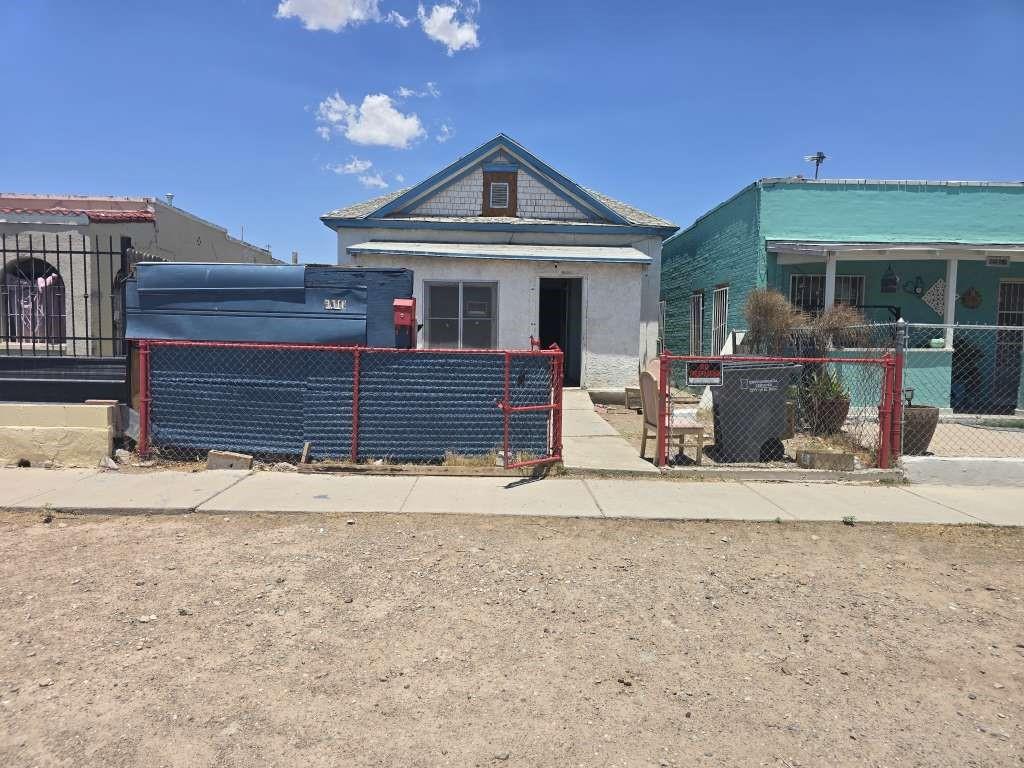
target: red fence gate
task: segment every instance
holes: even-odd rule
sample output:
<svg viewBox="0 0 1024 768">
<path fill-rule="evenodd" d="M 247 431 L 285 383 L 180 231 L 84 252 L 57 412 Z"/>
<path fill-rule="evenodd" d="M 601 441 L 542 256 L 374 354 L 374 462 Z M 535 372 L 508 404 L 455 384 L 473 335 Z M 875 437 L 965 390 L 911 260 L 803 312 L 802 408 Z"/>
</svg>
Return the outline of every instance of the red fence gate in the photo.
<svg viewBox="0 0 1024 768">
<path fill-rule="evenodd" d="M 900 356 L 888 353 L 881 357 L 840 357 L 685 356 L 666 352 L 660 355 L 657 446 L 656 462 L 659 467 L 667 465 L 669 443 L 681 424 L 696 427 L 702 424 L 697 408 L 677 409 L 673 387 L 691 387 L 703 395 L 706 387 L 712 390 L 714 424 L 716 448 L 720 449 L 727 429 L 741 441 L 743 428 L 754 430 L 773 414 L 764 410 L 774 408 L 775 426 L 782 420 L 789 424 L 787 439 L 805 437 L 809 444 L 838 443 L 870 456 L 875 466 L 888 469 L 899 456 L 902 442 L 902 362 Z M 745 364 L 755 371 L 758 366 L 790 367 L 799 371 L 790 390 L 773 399 L 764 397 L 757 381 L 741 387 L 732 387 L 729 400 L 718 389 L 727 377 L 740 375 Z M 699 374 L 687 379 L 686 364 L 695 364 Z M 781 447 L 782 432 L 771 435 Z M 717 370 L 721 378 L 711 377 Z"/>
<path fill-rule="evenodd" d="M 555 344 L 548 350 L 540 349 L 537 341 L 531 337 L 531 351 L 505 351 L 504 390 L 502 399 L 496 403 L 503 414 L 503 430 L 504 438 L 502 455 L 504 467 L 508 469 L 554 463 L 562 460 L 562 406 L 564 363 L 564 354 Z M 535 388 L 527 389 L 513 386 L 516 373 L 516 361 L 538 356 L 546 357 L 549 361 L 549 396 L 542 401 L 530 395 L 539 391 Z M 546 421 L 548 433 L 548 449 L 546 455 L 536 456 L 527 451 L 518 450 L 518 435 L 539 419 Z"/>
</svg>

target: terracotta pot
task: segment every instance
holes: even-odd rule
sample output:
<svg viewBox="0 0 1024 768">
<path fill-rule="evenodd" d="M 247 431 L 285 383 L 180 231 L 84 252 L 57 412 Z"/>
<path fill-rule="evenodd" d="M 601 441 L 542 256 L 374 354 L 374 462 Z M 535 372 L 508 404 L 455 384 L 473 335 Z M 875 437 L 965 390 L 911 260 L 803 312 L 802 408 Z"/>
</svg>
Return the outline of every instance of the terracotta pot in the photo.
<svg viewBox="0 0 1024 768">
<path fill-rule="evenodd" d="M 905 406 L 903 408 L 903 455 L 923 455 L 927 452 L 937 427 L 939 416 L 939 408 L 934 406 L 914 405 Z"/>
<path fill-rule="evenodd" d="M 848 414 L 850 405 L 850 398 L 836 398 L 832 399 L 811 399 L 806 404 L 806 413 L 813 434 L 825 436 L 840 432 Z"/>
</svg>

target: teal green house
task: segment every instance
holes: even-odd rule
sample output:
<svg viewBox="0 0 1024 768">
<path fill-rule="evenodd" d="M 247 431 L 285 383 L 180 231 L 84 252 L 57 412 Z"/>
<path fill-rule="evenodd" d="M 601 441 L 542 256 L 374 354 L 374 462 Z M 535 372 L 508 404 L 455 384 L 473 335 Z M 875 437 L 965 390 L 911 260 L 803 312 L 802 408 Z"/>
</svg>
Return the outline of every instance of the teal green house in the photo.
<svg viewBox="0 0 1024 768">
<path fill-rule="evenodd" d="M 664 345 L 679 354 L 717 354 L 728 349 L 732 331 L 743 331 L 746 294 L 755 288 L 773 287 L 811 315 L 839 302 L 859 306 L 870 322 L 892 322 L 899 317 L 912 324 L 906 382 L 917 390 L 915 400 L 955 411 L 1005 413 L 1024 408 L 1024 383 L 1021 376 L 1022 332 L 996 329 L 954 330 L 952 325 L 1024 326 L 1024 183 L 936 181 L 816 180 L 795 177 L 759 179 L 663 243 L 661 293 L 665 313 Z M 976 348 L 969 379 L 959 362 L 968 343 Z"/>
</svg>

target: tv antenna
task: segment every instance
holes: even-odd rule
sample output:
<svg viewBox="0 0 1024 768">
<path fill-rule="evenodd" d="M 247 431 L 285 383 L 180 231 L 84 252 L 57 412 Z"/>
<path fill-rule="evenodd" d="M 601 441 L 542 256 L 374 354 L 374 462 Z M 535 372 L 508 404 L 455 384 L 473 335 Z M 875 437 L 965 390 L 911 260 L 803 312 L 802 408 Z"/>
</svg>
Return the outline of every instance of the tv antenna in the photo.
<svg viewBox="0 0 1024 768">
<path fill-rule="evenodd" d="M 814 177 L 816 181 L 819 176 L 819 171 L 821 164 L 828 158 L 823 152 L 819 151 L 811 155 L 804 156 L 804 160 L 807 162 L 813 162 L 815 165 L 815 170 Z"/>
</svg>

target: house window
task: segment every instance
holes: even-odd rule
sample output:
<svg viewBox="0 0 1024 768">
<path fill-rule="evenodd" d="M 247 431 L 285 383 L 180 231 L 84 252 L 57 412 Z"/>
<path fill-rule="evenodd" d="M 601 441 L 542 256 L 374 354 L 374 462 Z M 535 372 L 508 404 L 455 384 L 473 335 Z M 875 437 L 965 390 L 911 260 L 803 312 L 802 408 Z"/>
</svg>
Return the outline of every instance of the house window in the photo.
<svg viewBox="0 0 1024 768">
<path fill-rule="evenodd" d="M 41 343 L 58 344 L 66 342 L 66 311 L 64 282 L 56 268 L 44 260 L 31 258 L 13 262 L 4 269 L 0 283 L 0 311 L 2 315 L 3 338 L 23 344 Z"/>
<path fill-rule="evenodd" d="M 720 355 L 725 344 L 727 333 L 727 323 L 729 288 L 725 286 L 714 289 L 713 298 L 712 335 L 712 355 Z"/>
<path fill-rule="evenodd" d="M 689 338 L 690 344 L 689 351 L 691 355 L 700 355 L 703 351 L 704 302 L 704 297 L 702 292 L 696 292 L 691 295 L 690 308 L 690 333 Z"/>
<path fill-rule="evenodd" d="M 509 184 L 506 182 L 495 182 L 490 185 L 490 207 L 497 209 L 507 209 L 509 201 Z"/>
<path fill-rule="evenodd" d="M 481 210 L 481 216 L 493 216 L 512 217 L 517 216 L 517 173 L 513 171 L 483 171 L 483 196 Z"/>
<path fill-rule="evenodd" d="M 427 325 L 426 344 L 432 348 L 495 348 L 497 344 L 497 283 L 460 282 L 442 283 L 425 284 Z"/>
<path fill-rule="evenodd" d="M 790 302 L 798 308 L 812 315 L 817 315 L 824 311 L 825 297 L 825 275 L 795 275 L 791 275 Z M 837 275 L 835 279 L 835 304 L 842 304 L 850 306 L 860 306 L 864 304 L 865 286 L 865 277 L 858 275 Z"/>
</svg>

